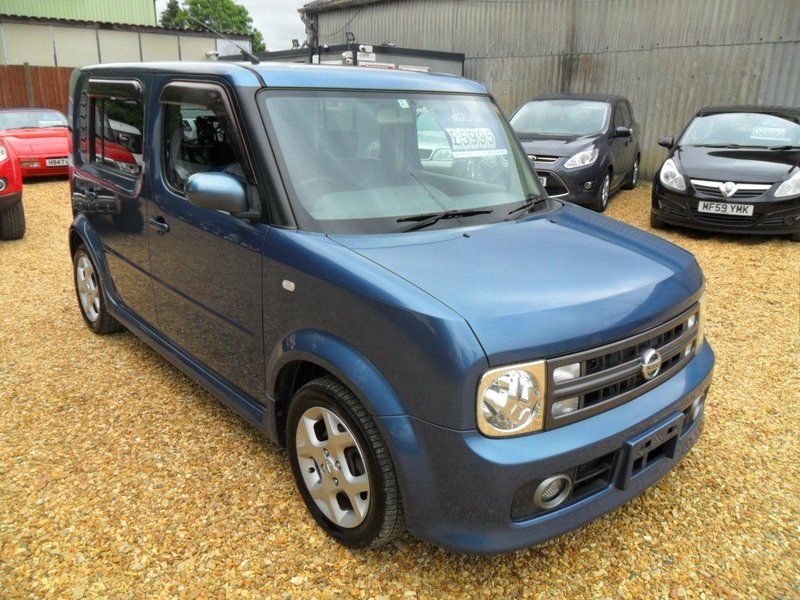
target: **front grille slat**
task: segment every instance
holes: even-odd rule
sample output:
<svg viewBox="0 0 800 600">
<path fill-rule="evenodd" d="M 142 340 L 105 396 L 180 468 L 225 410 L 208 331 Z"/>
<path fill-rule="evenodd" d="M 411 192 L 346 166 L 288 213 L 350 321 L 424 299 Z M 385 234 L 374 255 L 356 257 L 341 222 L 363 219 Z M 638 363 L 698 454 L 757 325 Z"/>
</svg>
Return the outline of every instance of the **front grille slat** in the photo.
<svg viewBox="0 0 800 600">
<path fill-rule="evenodd" d="M 551 360 L 549 366 L 548 410 L 545 419 L 545 428 L 559 427 L 599 413 L 631 400 L 653 388 L 678 371 L 693 355 L 693 348 L 697 335 L 697 324 L 689 328 L 689 318 L 699 312 L 699 303 L 690 309 L 660 326 L 627 339 L 604 346 Z M 649 349 L 657 350 L 661 358 L 661 368 L 657 375 L 649 380 L 644 377 L 642 370 L 642 355 Z M 551 408 L 555 401 L 578 397 L 578 410 L 558 417 L 552 417 Z M 557 367 L 580 363 L 580 377 L 555 383 L 552 375 Z"/>
</svg>

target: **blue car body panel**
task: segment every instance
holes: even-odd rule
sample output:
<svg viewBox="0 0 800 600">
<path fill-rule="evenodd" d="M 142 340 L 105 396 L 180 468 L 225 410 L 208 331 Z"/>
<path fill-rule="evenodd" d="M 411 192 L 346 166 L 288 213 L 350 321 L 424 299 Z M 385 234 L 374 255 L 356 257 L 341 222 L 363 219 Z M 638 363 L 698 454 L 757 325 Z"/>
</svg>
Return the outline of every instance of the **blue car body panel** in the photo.
<svg viewBox="0 0 800 600">
<path fill-rule="evenodd" d="M 241 218 L 192 206 L 166 184 L 165 164 L 145 155 L 141 185 L 124 189 L 102 180 L 102 171 L 77 160 L 72 199 L 80 206 L 70 231 L 71 250 L 83 243 L 95 261 L 110 314 L 271 439 L 283 442 L 282 420 L 288 401 L 280 386 L 295 364 L 311 364 L 343 381 L 373 417 L 395 465 L 409 529 L 428 540 L 463 552 L 494 553 L 529 546 L 586 523 L 637 495 L 660 478 L 694 445 L 702 427 L 702 415 L 687 416 L 695 400 L 707 392 L 715 360 L 705 342 L 679 371 L 658 386 L 625 403 L 581 421 L 531 435 L 492 440 L 477 431 L 476 394 L 481 376 L 492 367 L 565 355 L 625 339 L 673 319 L 699 302 L 704 278 L 692 256 L 668 242 L 576 206 L 552 202 L 549 209 L 506 223 L 394 234 L 326 235 L 272 222 L 284 191 L 254 95 L 262 87 L 431 91 L 443 93 L 486 94 L 484 86 L 453 77 L 413 73 L 381 73 L 364 69 L 211 63 L 150 63 L 93 67 L 75 72 L 73 88 L 88 77 L 141 79 L 148 109 L 144 132 L 153 148 L 165 148 L 159 90 L 171 79 L 212 81 L 224 87 L 247 129 L 245 137 L 257 174 L 250 186 L 262 201 L 262 218 Z M 514 515 L 528 484 L 602 457 L 614 456 L 607 481 L 587 497 L 544 514 Z M 629 474 L 633 442 L 675 421 L 684 427 L 664 454 L 634 477 Z M 99 192 L 125 219 L 86 209 Z"/>
</svg>

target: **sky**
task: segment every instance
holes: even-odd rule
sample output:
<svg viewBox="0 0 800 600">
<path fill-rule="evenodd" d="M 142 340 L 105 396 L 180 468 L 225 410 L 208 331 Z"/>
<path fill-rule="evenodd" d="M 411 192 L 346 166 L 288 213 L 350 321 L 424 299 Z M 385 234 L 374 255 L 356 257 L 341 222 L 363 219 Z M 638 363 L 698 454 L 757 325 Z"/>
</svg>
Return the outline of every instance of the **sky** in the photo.
<svg viewBox="0 0 800 600">
<path fill-rule="evenodd" d="M 296 10 L 312 0 L 233 0 L 238 4 L 245 6 L 253 20 L 254 27 L 262 33 L 266 45 L 269 50 L 286 50 L 292 47 L 291 39 L 296 38 L 301 44 L 305 39 L 305 29 Z M 162 11 L 166 8 L 167 0 L 156 0 L 156 10 L 159 18 Z"/>
</svg>

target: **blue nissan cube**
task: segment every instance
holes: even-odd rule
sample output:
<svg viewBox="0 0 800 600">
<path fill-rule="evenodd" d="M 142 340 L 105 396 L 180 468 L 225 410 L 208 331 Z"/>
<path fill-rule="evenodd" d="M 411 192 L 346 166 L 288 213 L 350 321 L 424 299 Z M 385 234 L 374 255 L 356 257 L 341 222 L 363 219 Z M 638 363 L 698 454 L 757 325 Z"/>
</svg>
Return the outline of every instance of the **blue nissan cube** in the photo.
<svg viewBox="0 0 800 600">
<path fill-rule="evenodd" d="M 595 519 L 646 490 L 674 467 L 699 440 L 715 355 L 704 338 L 704 278 L 693 256 L 660 238 L 547 195 L 504 118 L 483 85 L 451 76 L 310 65 L 180 62 L 88 66 L 75 71 L 71 78 L 72 202 L 75 219 L 68 233 L 78 304 L 86 324 L 99 335 L 129 329 L 287 451 L 296 485 L 311 515 L 328 534 L 349 547 L 378 547 L 405 530 L 455 551 L 484 554 L 505 552 L 537 544 Z M 431 130 L 437 131 L 438 160 L 431 160 Z"/>
</svg>

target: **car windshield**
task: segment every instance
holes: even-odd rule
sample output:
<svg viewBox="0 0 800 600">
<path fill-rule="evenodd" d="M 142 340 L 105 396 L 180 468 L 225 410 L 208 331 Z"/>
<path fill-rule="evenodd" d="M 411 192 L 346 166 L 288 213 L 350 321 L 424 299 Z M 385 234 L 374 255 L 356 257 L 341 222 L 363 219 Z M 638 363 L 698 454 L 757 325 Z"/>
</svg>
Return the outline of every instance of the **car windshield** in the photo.
<svg viewBox="0 0 800 600">
<path fill-rule="evenodd" d="M 412 231 L 426 227 L 445 228 L 501 221 L 516 217 L 524 208 L 532 210 L 544 193 L 506 123 L 488 97 L 411 93 L 300 91 L 262 91 L 266 125 L 278 147 L 276 152 L 297 219 L 302 228 L 329 233 L 379 233 Z"/>
<path fill-rule="evenodd" d="M 4 130 L 30 128 L 67 127 L 67 120 L 65 116 L 58 111 L 34 110 L 15 110 L 13 111 L 0 111 L 0 130 Z"/>
<path fill-rule="evenodd" d="M 700 115 L 691 122 L 680 140 L 680 145 L 689 145 L 718 147 L 769 147 L 800 146 L 800 126 L 798 118 L 773 114 L 740 112 Z"/>
<path fill-rule="evenodd" d="M 598 133 L 605 129 L 610 114 L 610 105 L 604 102 L 576 100 L 552 99 L 530 101 L 521 107 L 513 116 L 510 121 L 512 127 L 517 134 L 531 135 L 582 136 Z"/>
</svg>

